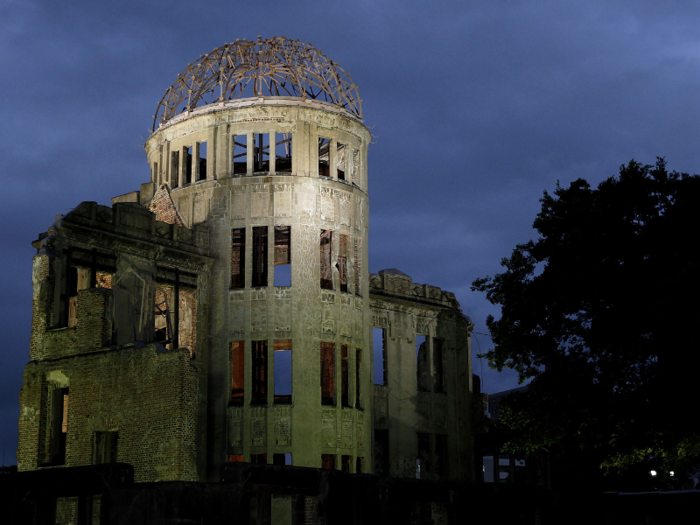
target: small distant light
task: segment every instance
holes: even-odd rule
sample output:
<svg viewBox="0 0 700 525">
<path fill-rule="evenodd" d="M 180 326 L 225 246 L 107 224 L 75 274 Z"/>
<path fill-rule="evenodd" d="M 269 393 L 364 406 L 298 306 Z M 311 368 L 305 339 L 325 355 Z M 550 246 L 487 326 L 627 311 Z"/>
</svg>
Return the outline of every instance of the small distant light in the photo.
<svg viewBox="0 0 700 525">
<path fill-rule="evenodd" d="M 669 473 L 671 477 L 672 476 L 673 478 L 674 474 L 674 471 L 670 471 Z"/>
<path fill-rule="evenodd" d="M 655 477 L 657 474 L 658 473 L 654 470 L 651 470 L 650 473 L 652 477 Z"/>
</svg>

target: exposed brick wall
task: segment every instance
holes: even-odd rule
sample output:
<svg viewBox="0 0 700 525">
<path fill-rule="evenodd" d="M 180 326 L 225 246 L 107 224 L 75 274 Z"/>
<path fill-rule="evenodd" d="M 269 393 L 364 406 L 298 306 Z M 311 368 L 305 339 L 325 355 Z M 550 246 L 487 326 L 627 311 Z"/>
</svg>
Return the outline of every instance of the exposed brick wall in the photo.
<svg viewBox="0 0 700 525">
<path fill-rule="evenodd" d="M 196 352 L 197 305 L 197 296 L 196 291 L 179 289 L 179 309 L 178 342 L 180 347 L 187 347 L 193 357 Z M 172 299 L 173 291 L 173 287 L 166 285 L 159 285 L 155 294 L 155 303 L 160 305 L 166 300 L 171 318 L 171 324 L 174 323 L 174 304 Z M 156 317 L 156 328 L 162 328 L 166 326 L 164 318 L 160 316 Z M 164 310 L 164 305 L 159 308 Z"/>
<path fill-rule="evenodd" d="M 60 228 L 52 229 L 35 245 L 40 253 L 34 258 L 33 279 L 34 290 L 30 361 L 26 367 L 20 397 L 19 441 L 17 454 L 19 471 L 89 465 L 93 462 L 95 432 L 118 431 L 117 461 L 134 465 L 136 482 L 181 480 L 193 482 L 204 478 L 204 448 L 201 434 L 205 424 L 200 418 L 200 385 L 207 384 L 198 362 L 193 360 L 196 332 L 197 294 L 184 283 L 180 291 L 180 346 L 189 348 L 192 354 L 184 350 L 165 351 L 161 345 L 134 343 L 113 347 L 114 302 L 112 286 L 116 281 L 124 250 L 130 253 L 148 246 L 158 246 L 162 260 L 178 262 L 178 266 L 190 272 L 205 259 L 209 244 L 205 226 L 200 226 L 194 231 L 184 228 L 165 186 L 154 206 L 161 206 L 159 222 L 147 211 L 133 205 L 121 204 L 112 209 L 85 202 L 61 220 Z M 56 328 L 62 316 L 52 310 L 68 302 L 60 294 L 66 290 L 67 266 L 85 268 L 94 247 L 97 254 L 96 288 L 78 290 L 75 326 Z M 59 408 L 52 405 L 58 397 L 57 388 L 68 388 L 67 428 L 64 465 L 58 466 L 39 466 L 58 459 L 55 448 L 62 440 L 51 435 L 57 428 L 54 419 Z M 72 521 L 73 504 L 66 500 L 60 521 Z"/>
<path fill-rule="evenodd" d="M 174 204 L 167 186 L 168 185 L 162 184 L 156 192 L 149 206 L 150 211 L 154 213 L 156 220 L 170 224 L 176 224 L 180 226 L 184 226 L 184 223 L 179 214 Z"/>
<path fill-rule="evenodd" d="M 96 288 L 103 288 L 112 289 L 112 275 L 108 273 L 104 272 L 96 272 Z"/>
<path fill-rule="evenodd" d="M 33 343 L 30 352 L 30 359 L 35 360 L 53 358 L 83 353 L 91 350 L 95 351 L 110 344 L 112 333 L 112 290 L 104 288 L 95 288 L 78 291 L 77 326 L 41 331 L 39 326 L 32 333 Z M 44 322 L 43 327 L 49 323 Z"/>
<path fill-rule="evenodd" d="M 49 373 L 59 371 L 69 379 L 68 427 L 65 466 L 91 465 L 93 456 L 93 439 L 95 431 L 117 430 L 119 434 L 117 461 L 134 464 L 136 482 L 180 480 L 198 480 L 196 443 L 198 388 L 199 374 L 188 352 L 183 350 L 158 353 L 154 344 L 138 348 L 130 347 L 64 358 L 59 360 L 29 363 L 25 370 L 20 396 L 21 411 L 19 425 L 20 440 L 17 454 L 19 470 L 37 470 L 39 461 L 39 442 L 41 438 L 42 394 L 46 387 L 45 379 Z"/>
</svg>

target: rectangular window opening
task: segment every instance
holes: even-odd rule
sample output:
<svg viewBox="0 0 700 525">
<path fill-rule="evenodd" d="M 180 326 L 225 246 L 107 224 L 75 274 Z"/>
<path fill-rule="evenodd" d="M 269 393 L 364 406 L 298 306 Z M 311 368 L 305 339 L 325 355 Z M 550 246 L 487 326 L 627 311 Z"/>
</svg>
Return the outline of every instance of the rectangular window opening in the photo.
<svg viewBox="0 0 700 525">
<path fill-rule="evenodd" d="M 178 285 L 178 315 L 177 340 L 178 347 L 184 347 L 189 349 L 192 356 L 196 353 L 196 323 L 192 321 L 196 319 L 197 299 L 197 291 L 181 287 Z"/>
<path fill-rule="evenodd" d="M 207 142 L 197 143 L 198 156 L 197 175 L 196 181 L 206 180 L 207 176 L 207 152 L 208 154 Z"/>
<path fill-rule="evenodd" d="M 267 378 L 268 374 L 267 365 L 268 361 L 267 359 L 268 343 L 266 339 L 261 341 L 252 341 L 252 368 L 253 380 L 251 404 L 267 404 Z"/>
<path fill-rule="evenodd" d="M 253 227 L 253 267 L 252 286 L 255 287 L 267 286 L 268 282 L 267 276 L 268 268 L 268 226 L 260 226 L 258 227 Z"/>
<path fill-rule="evenodd" d="M 233 137 L 232 152 L 232 174 L 244 175 L 247 174 L 247 155 L 248 151 L 247 140 L 247 135 L 236 135 Z"/>
<path fill-rule="evenodd" d="M 322 289 L 333 290 L 332 269 L 332 230 L 321 230 L 320 241 L 320 285 Z"/>
<path fill-rule="evenodd" d="M 259 464 L 267 464 L 267 455 L 268 454 L 265 453 L 261 454 L 251 454 L 250 459 L 251 457 L 250 463 Z"/>
<path fill-rule="evenodd" d="M 386 347 L 386 342 L 385 329 L 379 328 L 373 328 L 373 358 L 374 380 L 374 384 L 381 385 L 387 385 Z"/>
<path fill-rule="evenodd" d="M 237 405 L 242 405 L 244 400 L 245 378 L 245 374 L 244 341 L 231 342 L 231 403 Z"/>
<path fill-rule="evenodd" d="M 374 441 L 374 467 L 375 465 L 374 473 L 378 476 L 388 477 L 390 474 L 389 464 L 390 466 L 389 449 L 389 430 L 376 429 L 374 433 L 375 440 Z"/>
<path fill-rule="evenodd" d="M 336 166 L 337 176 L 338 180 L 346 180 L 346 153 L 347 147 L 345 144 L 337 143 L 336 156 L 335 158 L 336 162 Z"/>
<path fill-rule="evenodd" d="M 341 458 L 341 468 L 342 472 L 347 473 L 351 473 L 352 465 L 352 456 L 350 455 L 342 455 Z"/>
<path fill-rule="evenodd" d="M 355 473 L 363 473 L 365 472 L 364 461 L 365 463 L 365 458 L 361 457 L 356 457 Z"/>
<path fill-rule="evenodd" d="M 172 294 L 172 288 L 163 286 L 157 286 L 155 293 L 154 324 L 155 336 L 155 341 L 165 345 L 171 343 L 173 339 L 173 333 L 172 318 L 170 304 L 170 297 Z"/>
<path fill-rule="evenodd" d="M 78 269 L 73 267 L 69 267 L 66 279 L 66 286 L 68 291 L 67 296 L 68 296 L 67 315 L 67 326 L 72 327 L 77 325 L 77 295 Z"/>
<path fill-rule="evenodd" d="M 242 454 L 230 454 L 228 457 L 228 462 L 236 463 L 243 462 L 244 462 L 244 455 Z"/>
<path fill-rule="evenodd" d="M 69 388 L 52 388 L 51 409 L 48 428 L 50 432 L 49 452 L 47 455 L 48 463 L 55 465 L 61 465 L 65 464 L 65 459 L 67 439 L 69 392 Z"/>
<path fill-rule="evenodd" d="M 356 296 L 361 296 L 361 270 L 362 266 L 361 261 L 361 239 L 357 238 L 354 238 L 353 249 L 354 282 L 355 292 Z"/>
<path fill-rule="evenodd" d="M 175 151 L 171 153 L 171 188 L 176 188 L 179 184 L 180 157 L 180 151 Z"/>
<path fill-rule="evenodd" d="M 232 245 L 231 268 L 231 289 L 241 289 L 245 287 L 245 247 L 246 233 L 245 228 L 232 229 Z"/>
<path fill-rule="evenodd" d="M 273 456 L 273 465 L 288 466 L 292 465 L 292 453 L 274 453 Z"/>
<path fill-rule="evenodd" d="M 337 261 L 337 267 L 339 272 L 340 288 L 340 292 L 348 292 L 348 269 L 347 265 L 348 239 L 348 235 L 341 234 L 339 241 L 339 251 Z"/>
<path fill-rule="evenodd" d="M 349 371 L 349 345 L 343 344 L 341 347 L 341 402 L 343 407 L 350 407 Z"/>
<path fill-rule="evenodd" d="M 77 277 L 77 289 L 78 291 L 90 288 L 90 271 L 86 268 L 78 268 Z"/>
<path fill-rule="evenodd" d="M 362 348 L 356 348 L 355 371 L 355 408 L 362 408 L 361 397 L 361 375 L 362 353 Z"/>
<path fill-rule="evenodd" d="M 334 354 L 335 348 L 335 344 L 331 342 L 320 342 L 320 349 L 321 380 L 322 400 L 322 405 L 335 405 L 335 358 Z"/>
<path fill-rule="evenodd" d="M 118 431 L 97 431 L 94 435 L 94 443 L 93 464 L 98 464 L 113 463 L 117 462 L 117 453 Z"/>
<path fill-rule="evenodd" d="M 269 144 L 269 133 L 258 133 L 254 135 L 254 172 L 269 172 L 269 155 L 270 151 Z"/>
<path fill-rule="evenodd" d="M 335 470 L 335 466 L 336 458 L 334 454 L 322 454 L 322 464 L 321 468 L 324 469 L 331 470 Z"/>
<path fill-rule="evenodd" d="M 189 184 L 192 182 L 193 168 L 193 146 L 183 147 L 183 172 L 184 178 L 183 185 Z"/>
<path fill-rule="evenodd" d="M 292 133 L 275 133 L 275 171 L 278 173 L 292 173 Z"/>
<path fill-rule="evenodd" d="M 67 434 L 68 420 L 69 397 L 69 393 L 67 388 L 61 393 L 62 401 L 62 409 L 60 414 L 61 428 L 61 434 Z"/>
<path fill-rule="evenodd" d="M 291 286 L 291 226 L 275 226 L 274 267 L 274 286 Z"/>
<path fill-rule="evenodd" d="M 275 273 L 274 286 L 283 287 L 291 287 L 291 267 L 290 263 L 285 265 L 275 265 Z"/>
<path fill-rule="evenodd" d="M 292 340 L 274 340 L 274 402 L 280 404 L 287 404 L 291 403 L 292 395 Z"/>
<path fill-rule="evenodd" d="M 330 139 L 322 137 L 319 137 L 318 142 L 318 171 L 320 176 L 330 177 Z"/>
<path fill-rule="evenodd" d="M 89 270 L 84 268 L 69 267 L 67 278 L 68 300 L 68 317 L 67 326 L 72 327 L 77 325 L 78 305 L 78 291 L 89 288 L 90 278 Z"/>
<path fill-rule="evenodd" d="M 437 338 L 433 338 L 433 357 L 434 379 L 434 392 L 443 393 L 445 392 L 444 363 L 444 357 L 443 353 L 442 340 Z"/>
<path fill-rule="evenodd" d="M 417 372 L 417 391 L 426 392 L 429 390 L 429 383 L 430 367 L 428 341 L 425 335 L 415 335 L 416 350 Z"/>
</svg>

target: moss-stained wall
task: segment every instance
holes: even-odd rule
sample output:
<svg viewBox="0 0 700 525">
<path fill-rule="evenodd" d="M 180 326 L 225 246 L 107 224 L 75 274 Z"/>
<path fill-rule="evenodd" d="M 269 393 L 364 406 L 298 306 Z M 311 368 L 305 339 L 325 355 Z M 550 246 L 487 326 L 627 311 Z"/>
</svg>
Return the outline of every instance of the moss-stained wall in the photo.
<svg viewBox="0 0 700 525">
<path fill-rule="evenodd" d="M 209 259 L 206 226 L 201 225 L 193 230 L 156 221 L 153 214 L 136 203 L 119 203 L 110 208 L 86 201 L 62 218 L 35 242 L 33 313 L 29 363 L 26 367 L 20 398 L 18 465 L 19 470 L 89 465 L 95 461 L 95 432 L 118 432 L 116 461 L 134 464 L 137 481 L 198 480 L 203 477 L 206 410 L 206 376 L 202 359 L 193 359 L 197 348 L 206 356 L 206 335 L 198 342 L 197 327 L 206 332 L 206 308 L 198 305 L 199 293 L 206 294 Z M 170 351 L 155 342 L 155 291 L 159 285 L 172 292 L 175 272 L 179 272 L 180 349 Z M 56 425 L 65 389 L 68 389 L 67 424 L 64 433 Z M 73 319 L 66 315 L 68 303 L 73 310 Z M 65 446 L 58 444 L 65 434 Z"/>
<path fill-rule="evenodd" d="M 69 390 L 69 400 L 65 467 L 93 464 L 94 432 L 99 431 L 118 431 L 117 461 L 134 464 L 136 481 L 198 480 L 196 444 L 197 434 L 198 387 L 201 371 L 186 349 L 164 352 L 158 344 L 138 347 L 133 346 L 47 361 L 29 363 L 25 369 L 20 397 L 21 412 L 19 424 L 20 440 L 17 454 L 19 470 L 34 470 L 41 467 L 38 446 L 46 429 L 48 414 L 42 410 L 42 400 L 53 383 Z"/>
</svg>

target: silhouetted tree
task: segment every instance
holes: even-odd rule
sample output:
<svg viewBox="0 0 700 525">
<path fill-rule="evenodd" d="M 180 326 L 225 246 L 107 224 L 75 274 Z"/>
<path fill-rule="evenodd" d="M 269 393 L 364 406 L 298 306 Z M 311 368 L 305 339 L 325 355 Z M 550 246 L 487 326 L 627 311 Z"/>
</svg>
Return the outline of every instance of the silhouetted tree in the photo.
<svg viewBox="0 0 700 525">
<path fill-rule="evenodd" d="M 619 176 L 602 181 L 595 190 L 582 178 L 563 188 L 558 184 L 552 196 L 545 191 L 534 226 L 540 238 L 517 246 L 510 257 L 502 259 L 503 273 L 473 281 L 472 290 L 484 291 L 490 303 L 501 305 L 501 318 L 488 317 L 487 324 L 496 347 L 485 354 L 493 368 L 517 370 L 520 382 L 533 379 L 526 393 L 509 397 L 502 403 L 501 420 L 512 429 L 508 444 L 511 449 L 530 451 L 552 446 L 618 472 L 653 458 L 664 458 L 666 465 L 695 461 L 700 455 L 700 419 L 697 412 L 700 348 L 697 331 L 700 326 L 700 177 L 667 171 L 664 159 L 659 157 L 654 167 L 632 161 L 620 168 Z"/>
</svg>

